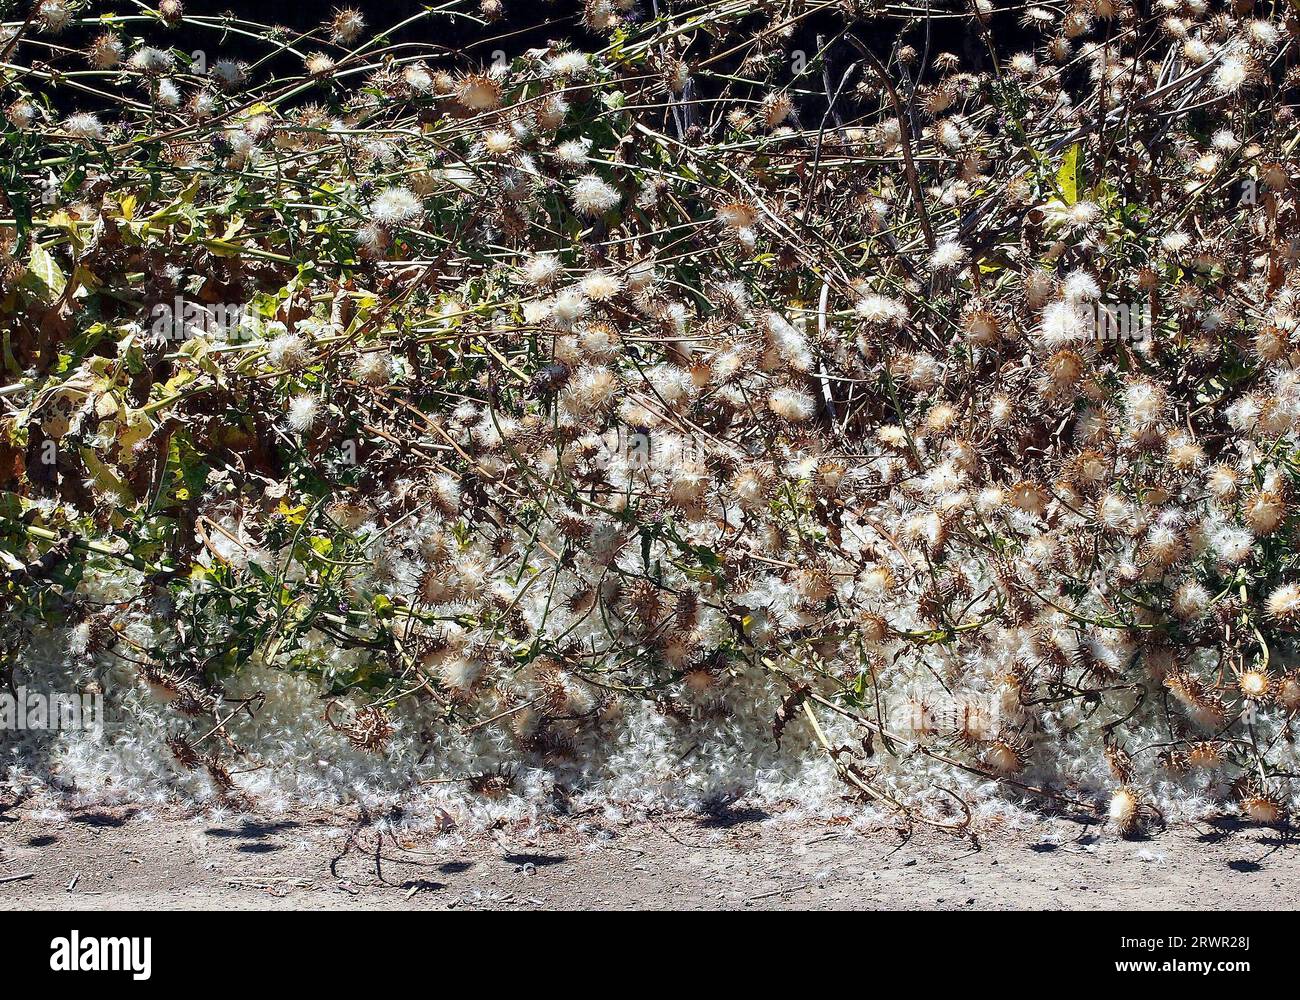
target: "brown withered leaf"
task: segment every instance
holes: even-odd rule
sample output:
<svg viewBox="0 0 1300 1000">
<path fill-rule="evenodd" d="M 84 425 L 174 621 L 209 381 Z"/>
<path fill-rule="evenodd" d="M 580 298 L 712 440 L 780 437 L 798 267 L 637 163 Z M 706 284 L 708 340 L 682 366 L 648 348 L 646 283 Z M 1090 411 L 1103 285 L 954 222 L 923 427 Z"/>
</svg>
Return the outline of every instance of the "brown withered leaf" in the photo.
<svg viewBox="0 0 1300 1000">
<path fill-rule="evenodd" d="M 789 695 L 785 698 L 775 714 L 772 727 L 774 740 L 779 747 L 784 731 L 792 717 L 808 696 L 810 690 L 807 684 L 797 684 L 792 689 Z"/>
</svg>

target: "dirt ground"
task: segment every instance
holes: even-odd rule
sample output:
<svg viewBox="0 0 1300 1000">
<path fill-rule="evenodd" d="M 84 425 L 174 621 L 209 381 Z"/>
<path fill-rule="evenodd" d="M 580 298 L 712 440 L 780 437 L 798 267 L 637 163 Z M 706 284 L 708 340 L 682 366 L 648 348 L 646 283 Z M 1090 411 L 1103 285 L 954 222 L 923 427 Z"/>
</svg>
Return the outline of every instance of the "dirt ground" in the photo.
<svg viewBox="0 0 1300 1000">
<path fill-rule="evenodd" d="M 71 812 L 56 821 L 18 807 L 0 811 L 0 909 L 594 909 L 965 909 L 1291 909 L 1300 904 L 1300 839 L 1273 830 L 1225 824 L 1172 829 L 1142 841 L 1122 840 L 1092 824 L 1046 818 L 1028 831 L 982 834 L 977 842 L 924 829 L 909 837 L 889 829 L 860 835 L 834 823 L 799 822 L 740 807 L 720 816 L 675 815 L 622 824 L 587 816 L 568 820 L 547 833 L 498 830 L 465 839 L 383 834 L 353 813 L 303 813 L 269 819 L 239 818 L 225 823 L 177 812 L 143 814 L 130 808 Z"/>
</svg>

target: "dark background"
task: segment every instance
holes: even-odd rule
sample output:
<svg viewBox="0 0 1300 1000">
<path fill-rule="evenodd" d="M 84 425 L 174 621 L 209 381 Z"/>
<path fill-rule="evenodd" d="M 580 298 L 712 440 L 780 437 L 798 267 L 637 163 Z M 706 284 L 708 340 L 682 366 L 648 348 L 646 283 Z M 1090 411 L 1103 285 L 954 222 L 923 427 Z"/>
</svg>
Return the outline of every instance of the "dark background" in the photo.
<svg viewBox="0 0 1300 1000">
<path fill-rule="evenodd" d="M 361 40 L 370 43 L 378 32 L 384 33 L 383 45 L 433 43 L 451 51 L 451 60 L 437 60 L 440 67 L 463 71 L 483 71 L 499 48 L 509 60 L 527 49 L 562 40 L 579 50 L 594 51 L 607 44 L 607 38 L 583 29 L 581 0 L 504 0 L 504 16 L 484 26 L 443 15 L 425 17 L 398 31 L 387 30 L 426 9 L 422 0 L 342 0 L 321 3 L 288 0 L 183 0 L 186 16 L 216 19 L 227 15 L 266 25 L 283 25 L 285 42 L 293 44 L 297 33 L 317 28 L 341 7 L 359 8 L 368 23 Z M 301 57 L 287 52 L 263 60 L 272 50 L 270 43 L 218 28 L 182 22 L 172 27 L 132 21 L 126 35 L 150 45 L 190 53 L 201 49 L 210 64 L 223 57 L 257 64 L 253 80 L 297 76 L 303 72 Z M 942 51 L 959 54 L 963 71 L 980 72 L 991 68 L 986 42 L 971 18 L 947 16 L 905 23 L 895 18 L 858 23 L 852 31 L 885 62 L 901 38 L 920 54 L 928 50 L 930 61 Z M 103 29 L 95 25 L 69 30 L 58 36 L 39 34 L 24 42 L 13 62 L 48 61 L 58 69 L 85 69 L 81 52 Z M 815 92 L 838 82 L 843 67 L 859 58 L 856 50 L 842 41 L 830 51 L 828 72 L 814 70 L 810 90 L 800 101 L 800 111 L 814 121 L 825 109 Z M 1018 8 L 994 14 L 990 27 L 1001 57 L 1041 47 L 1043 38 L 1018 26 Z M 781 46 L 785 52 L 800 49 L 811 55 L 821 48 L 819 39 L 834 36 L 845 24 L 840 16 L 824 14 L 802 20 Z M 41 88 L 52 107 L 61 113 L 77 110 L 99 110 L 95 97 L 57 85 Z M 754 13 L 719 44 L 720 49 L 740 45 L 746 36 L 763 30 L 787 8 L 774 3 L 765 14 L 756 3 Z M 293 46 L 302 54 L 323 50 L 337 56 L 344 50 L 329 44 L 326 31 Z M 137 13 L 134 9 L 110 0 L 90 0 L 83 13 Z M 23 20 L 31 0 L 0 0 L 4 20 Z M 651 17 L 652 0 L 639 0 L 625 17 L 634 20 Z M 718 82 L 697 81 L 696 98 L 706 99 Z M 724 72 L 735 71 L 743 53 L 713 68 Z M 933 82 L 937 73 L 932 67 L 923 72 L 922 82 Z M 692 5 L 659 0 L 660 9 Z M 953 0 L 935 0 L 935 7 L 954 8 Z M 65 51 L 52 54 L 46 44 L 53 41 Z"/>
<path fill-rule="evenodd" d="M 581 25 L 582 4 L 577 0 L 504 0 L 504 16 L 484 28 L 460 18 L 429 17 L 387 37 L 393 42 L 435 42 L 451 48 L 467 48 L 485 61 L 494 47 L 510 55 L 563 38 L 575 46 L 589 50 L 605 45 L 604 37 L 587 32 Z M 316 27 L 343 6 L 361 10 L 367 21 L 366 39 L 422 11 L 427 5 L 419 0 L 352 0 L 348 2 L 296 2 L 292 0 L 184 0 L 185 14 L 212 17 L 228 14 L 265 24 L 279 24 L 297 33 Z M 197 49 L 239 59 L 261 58 L 266 52 L 266 45 L 233 33 L 223 33 L 182 23 L 170 29 L 159 25 L 144 31 L 150 44 L 190 51 Z M 931 56 L 945 50 L 962 55 L 964 70 L 977 71 L 987 68 L 987 49 L 968 18 L 942 17 L 929 22 L 929 48 Z M 994 15 L 992 26 L 999 46 L 1006 54 L 1034 47 L 1042 39 L 1019 29 L 1015 10 Z M 818 34 L 833 34 L 844 22 L 831 14 L 801 21 L 785 48 L 815 51 Z M 894 19 L 865 23 L 854 32 L 882 56 L 887 55 L 904 25 Z M 64 32 L 57 40 L 71 46 L 83 45 L 99 32 L 96 28 Z M 906 40 L 920 52 L 926 47 L 926 30 L 919 19 L 906 30 Z M 28 0 L 0 0 L 6 21 L 25 17 Z M 134 13 L 128 6 L 92 0 L 89 13 Z M 652 0 L 639 0 L 627 17 L 633 20 L 650 16 Z M 834 63 L 853 58 L 852 50 L 845 46 L 831 56 Z M 766 22 L 763 14 L 757 12 L 752 20 L 755 30 Z M 129 33 L 140 34 L 142 25 L 132 22 Z M 292 57 L 285 57 L 285 65 L 272 67 L 286 72 Z M 782 8 L 775 4 L 767 17 L 777 16 Z M 496 37 L 489 45 L 473 43 Z M 302 45 L 322 47 L 320 42 L 306 42 Z M 672 0 L 660 0 L 662 8 Z M 741 41 L 741 28 L 734 40 Z"/>
<path fill-rule="evenodd" d="M 604 44 L 602 36 L 589 33 L 581 26 L 582 3 L 577 0 L 504 0 L 504 16 L 483 29 L 457 18 L 426 19 L 392 37 L 394 41 L 422 40 L 439 42 L 451 46 L 464 44 L 480 36 L 523 32 L 502 47 L 512 52 L 564 37 L 577 46 L 595 47 Z M 249 19 L 304 30 L 319 24 L 342 6 L 361 10 L 371 31 L 392 26 L 419 12 L 427 5 L 417 0 L 355 0 L 345 3 L 302 3 L 289 0 L 236 0 L 222 3 L 209 0 L 186 0 L 186 13 L 217 14 L 228 11 Z M 947 49 L 959 52 L 967 59 L 984 59 L 984 45 L 966 46 L 967 38 L 978 41 L 967 18 L 939 18 L 930 23 L 931 54 Z M 788 47 L 812 49 L 818 32 L 834 31 L 843 22 L 831 14 L 803 21 Z M 900 24 L 897 20 L 877 22 L 858 31 L 860 36 L 884 52 L 890 48 Z M 998 40 L 1010 45 L 1032 45 L 1038 38 L 1024 38 L 1013 12 L 994 16 Z M 625 17 L 634 19 L 651 17 L 651 0 L 640 0 Z M 924 44 L 924 33 L 919 24 L 908 33 L 908 40 L 920 50 Z M 773 4 L 773 17 L 784 8 Z M 661 0 L 661 9 L 669 6 L 669 0 Z"/>
</svg>

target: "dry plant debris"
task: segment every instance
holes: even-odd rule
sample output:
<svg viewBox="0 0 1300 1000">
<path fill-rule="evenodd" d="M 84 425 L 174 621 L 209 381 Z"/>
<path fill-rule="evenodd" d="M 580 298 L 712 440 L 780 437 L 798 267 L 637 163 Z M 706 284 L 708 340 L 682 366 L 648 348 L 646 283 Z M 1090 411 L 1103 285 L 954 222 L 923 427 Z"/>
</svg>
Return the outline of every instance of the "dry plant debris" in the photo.
<svg viewBox="0 0 1300 1000">
<path fill-rule="evenodd" d="M 573 21 L 543 25 L 551 7 L 445 0 L 378 32 L 351 9 L 304 33 L 184 6 L 47 1 L 10 11 L 0 42 L 6 109 L 0 214 L 0 545 L 5 683 L 97 691 L 111 723 L 97 734 L 19 735 L 6 780 L 96 796 L 192 795 L 224 802 L 386 792 L 529 809 L 591 794 L 634 802 L 805 791 L 807 803 L 849 795 L 880 811 L 957 829 L 1001 801 L 1094 808 L 1125 832 L 1155 817 L 1233 813 L 1280 823 L 1297 804 L 1297 419 L 1300 415 L 1295 5 L 1261 0 L 1089 0 L 1021 5 L 830 0 L 586 2 Z"/>
</svg>

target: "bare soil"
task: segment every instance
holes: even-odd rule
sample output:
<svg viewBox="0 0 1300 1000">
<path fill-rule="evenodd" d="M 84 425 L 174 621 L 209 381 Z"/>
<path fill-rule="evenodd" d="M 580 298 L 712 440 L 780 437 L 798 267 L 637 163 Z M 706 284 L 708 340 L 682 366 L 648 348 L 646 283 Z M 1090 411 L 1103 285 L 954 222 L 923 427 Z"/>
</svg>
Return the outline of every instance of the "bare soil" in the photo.
<svg viewBox="0 0 1300 1000">
<path fill-rule="evenodd" d="M 854 832 L 842 824 L 797 821 L 739 807 L 717 816 L 675 815 L 616 824 L 594 815 L 565 820 L 546 832 L 503 829 L 465 838 L 382 833 L 356 812 L 311 812 L 219 822 L 178 811 L 145 813 L 130 808 L 77 811 L 55 821 L 19 806 L 0 811 L 0 909 L 741 909 L 1291 909 L 1300 901 L 1300 841 L 1281 831 L 1229 824 L 1171 829 L 1145 840 L 1123 840 L 1092 824 L 1047 818 L 1029 829 L 958 838 L 930 830 Z"/>
</svg>

